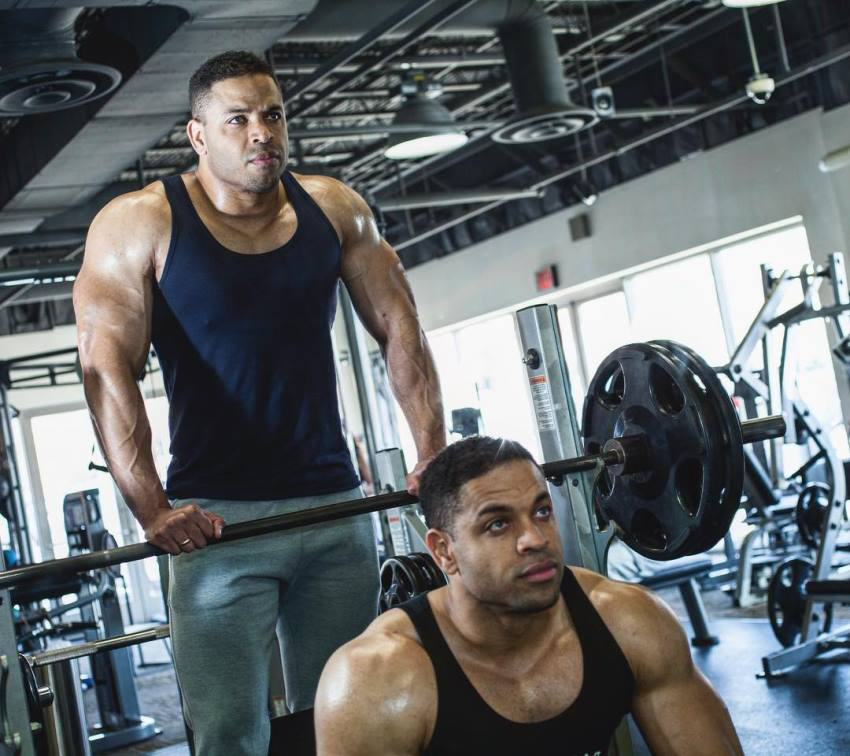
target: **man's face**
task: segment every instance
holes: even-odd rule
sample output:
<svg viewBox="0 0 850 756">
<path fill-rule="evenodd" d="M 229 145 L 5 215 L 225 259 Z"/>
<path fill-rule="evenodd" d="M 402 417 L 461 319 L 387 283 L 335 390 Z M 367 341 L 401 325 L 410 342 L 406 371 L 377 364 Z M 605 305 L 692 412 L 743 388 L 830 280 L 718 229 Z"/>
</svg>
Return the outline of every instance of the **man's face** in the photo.
<svg viewBox="0 0 850 756">
<path fill-rule="evenodd" d="M 255 74 L 220 80 L 213 85 L 200 115 L 205 156 L 212 173 L 223 182 L 252 193 L 263 193 L 276 190 L 282 170 L 288 159 L 286 124 L 280 91 L 271 77 L 263 74 Z"/>
<path fill-rule="evenodd" d="M 481 602 L 512 613 L 534 613 L 550 608 L 558 601 L 563 568 L 561 543 L 546 484 L 539 470 L 530 461 L 516 460 L 498 466 L 485 475 L 468 481 L 460 490 L 460 511 L 456 514 L 450 538 L 452 555 L 455 559 L 458 575 L 467 591 Z"/>
</svg>

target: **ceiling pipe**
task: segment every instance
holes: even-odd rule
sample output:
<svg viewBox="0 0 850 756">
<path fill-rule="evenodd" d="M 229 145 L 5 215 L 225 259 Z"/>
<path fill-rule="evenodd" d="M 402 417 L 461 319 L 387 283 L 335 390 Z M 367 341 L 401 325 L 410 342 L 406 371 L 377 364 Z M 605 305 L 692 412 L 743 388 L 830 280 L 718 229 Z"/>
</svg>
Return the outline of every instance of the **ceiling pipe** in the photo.
<svg viewBox="0 0 850 756">
<path fill-rule="evenodd" d="M 13 286 L 40 283 L 59 283 L 75 277 L 79 272 L 82 263 L 77 260 L 50 264 L 37 267 L 8 268 L 0 270 L 0 286 Z"/>
<path fill-rule="evenodd" d="M 0 248 L 10 247 L 14 248 L 32 246 L 68 246 L 82 243 L 85 239 L 87 229 L 73 229 L 69 230 L 43 231 L 39 230 L 27 233 L 9 234 L 0 234 Z"/>
<path fill-rule="evenodd" d="M 505 64 L 504 54 L 488 52 L 453 55 L 435 55 L 401 56 L 387 63 L 388 68 L 404 70 L 413 69 L 441 68 L 447 66 L 463 68 L 500 66 Z M 278 76 L 310 73 L 323 66 L 324 62 L 286 59 L 288 60 L 275 62 L 275 71 Z M 359 65 L 352 62 L 336 66 L 336 71 L 346 73 L 357 70 Z"/>
<path fill-rule="evenodd" d="M 411 194 L 403 196 L 380 198 L 376 199 L 376 203 L 382 211 L 389 212 L 401 210 L 469 204 L 488 202 L 496 200 L 505 201 L 526 198 L 540 198 L 541 192 L 531 189 L 503 189 L 485 188 L 477 190 L 460 190 L 427 194 Z"/>
<path fill-rule="evenodd" d="M 394 134 L 415 134 L 431 127 L 431 124 L 419 123 L 378 123 L 362 126 L 347 126 L 343 125 L 336 127 L 292 130 L 288 132 L 290 138 L 305 141 L 337 137 Z M 457 127 L 467 129 L 492 127 L 493 123 L 489 121 L 474 121 L 470 122 L 457 123 Z"/>
</svg>

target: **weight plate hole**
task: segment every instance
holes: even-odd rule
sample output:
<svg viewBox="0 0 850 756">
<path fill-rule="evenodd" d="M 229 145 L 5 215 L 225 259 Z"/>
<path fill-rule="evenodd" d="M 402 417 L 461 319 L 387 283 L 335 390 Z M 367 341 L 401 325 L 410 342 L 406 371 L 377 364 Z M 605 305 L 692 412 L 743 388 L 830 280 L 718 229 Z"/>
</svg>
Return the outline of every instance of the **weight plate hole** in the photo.
<svg viewBox="0 0 850 756">
<path fill-rule="evenodd" d="M 685 399 L 682 390 L 666 370 L 656 364 L 652 364 L 650 368 L 649 379 L 650 392 L 656 404 L 661 411 L 669 415 L 677 415 L 684 409 Z"/>
<path fill-rule="evenodd" d="M 675 486 L 680 503 L 690 517 L 695 517 L 699 510 L 701 500 L 703 483 L 703 471 L 702 464 L 694 458 L 686 458 L 677 464 L 675 472 Z"/>
<path fill-rule="evenodd" d="M 639 509 L 632 518 L 631 528 L 634 538 L 643 546 L 655 550 L 662 550 L 666 547 L 668 540 L 662 524 L 656 516 L 650 511 L 646 509 Z"/>
<path fill-rule="evenodd" d="M 624 372 L 619 362 L 614 362 L 607 366 L 597 385 L 597 397 L 603 405 L 609 408 L 617 407 L 623 400 L 626 388 Z"/>
</svg>

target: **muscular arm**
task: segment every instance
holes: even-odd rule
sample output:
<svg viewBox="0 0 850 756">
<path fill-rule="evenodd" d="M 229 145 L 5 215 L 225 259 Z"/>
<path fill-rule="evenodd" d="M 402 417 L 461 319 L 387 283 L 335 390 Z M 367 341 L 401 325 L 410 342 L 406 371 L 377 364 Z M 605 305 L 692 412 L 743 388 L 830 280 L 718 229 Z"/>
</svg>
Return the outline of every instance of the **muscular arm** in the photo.
<svg viewBox="0 0 850 756">
<path fill-rule="evenodd" d="M 672 611 L 658 598 L 638 586 L 615 584 L 605 581 L 610 586 L 617 586 L 611 591 L 621 594 L 618 600 L 620 607 L 629 606 L 629 612 L 620 612 L 621 620 L 614 620 L 612 630 L 619 624 L 615 634 L 634 669 L 636 688 L 632 706 L 632 714 L 653 754 L 657 756 L 704 756 L 737 755 L 743 752 L 727 709 L 708 681 L 693 663 L 686 635 Z"/>
<path fill-rule="evenodd" d="M 322 674 L 317 692 L 314 715 L 318 756 L 416 756 L 422 752 L 430 739 L 436 715 L 436 688 L 430 663 L 421 647 L 414 641 L 387 633 L 372 636 L 364 635 L 338 649 L 328 662 Z"/>
<path fill-rule="evenodd" d="M 414 298 L 398 256 L 380 235 L 371 212 L 365 202 L 352 190 L 340 184 L 343 245 L 342 276 L 356 310 L 367 329 L 379 344 L 385 356 L 392 389 L 408 421 L 416 444 L 420 466 L 445 446 L 445 430 L 440 386 L 432 356 L 418 318 Z"/>
<path fill-rule="evenodd" d="M 73 291 L 84 389 L 94 426 L 95 433 L 114 480 L 149 541 L 173 554 L 204 547 L 209 538 L 219 537 L 224 520 L 193 505 L 172 511 L 154 464 L 151 443 L 151 430 L 141 393 L 136 382 L 149 352 L 155 252 L 161 234 L 169 234 L 170 218 L 163 213 L 156 196 L 149 189 L 114 199 L 94 220 L 88 234 L 84 261 Z"/>
<path fill-rule="evenodd" d="M 74 303 L 78 332 L 79 355 L 82 368 L 84 389 L 98 440 L 109 468 L 126 502 L 143 527 L 160 508 L 170 508 L 154 465 L 151 447 L 151 431 L 142 396 L 136 382 L 146 359 L 150 345 L 151 311 L 156 218 L 150 198 L 139 192 L 112 201 L 94 220 L 88 234 L 83 265 L 74 287 Z"/>
</svg>

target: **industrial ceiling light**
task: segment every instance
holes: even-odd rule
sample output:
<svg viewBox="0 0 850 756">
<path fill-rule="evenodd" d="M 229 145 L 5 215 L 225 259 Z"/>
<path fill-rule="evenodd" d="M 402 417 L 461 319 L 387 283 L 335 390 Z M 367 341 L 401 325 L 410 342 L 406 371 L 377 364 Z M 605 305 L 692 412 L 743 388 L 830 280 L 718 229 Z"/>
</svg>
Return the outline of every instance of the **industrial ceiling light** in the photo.
<svg viewBox="0 0 850 756">
<path fill-rule="evenodd" d="M 468 141 L 468 137 L 456 124 L 453 117 L 446 107 L 421 92 L 417 92 L 407 98 L 394 117 L 393 126 L 410 126 L 410 131 L 391 133 L 384 154 L 387 159 L 404 160 L 425 157 L 450 151 L 462 146 Z"/>
<path fill-rule="evenodd" d="M 723 5 L 733 8 L 738 8 L 755 7 L 779 3 L 785 0 L 722 0 Z"/>
<path fill-rule="evenodd" d="M 775 83 L 772 77 L 765 73 L 761 72 L 756 52 L 755 45 L 747 9 L 743 7 L 742 11 L 747 39 L 754 70 L 754 74 L 749 80 L 746 86 L 746 92 L 750 99 L 757 104 L 762 105 L 766 103 L 770 98 L 775 89 Z"/>
</svg>

